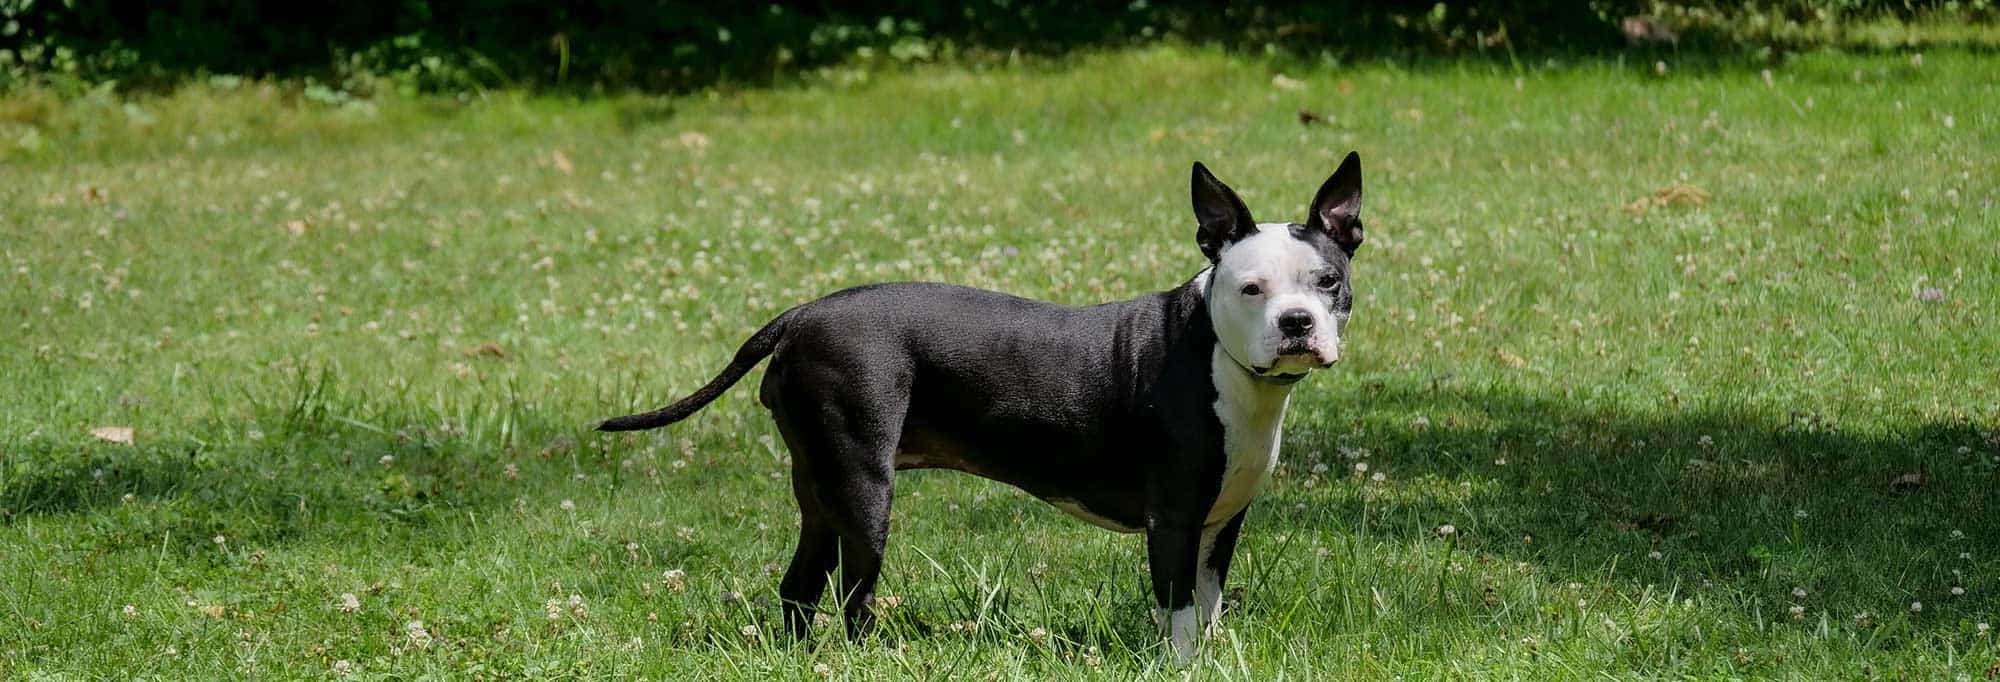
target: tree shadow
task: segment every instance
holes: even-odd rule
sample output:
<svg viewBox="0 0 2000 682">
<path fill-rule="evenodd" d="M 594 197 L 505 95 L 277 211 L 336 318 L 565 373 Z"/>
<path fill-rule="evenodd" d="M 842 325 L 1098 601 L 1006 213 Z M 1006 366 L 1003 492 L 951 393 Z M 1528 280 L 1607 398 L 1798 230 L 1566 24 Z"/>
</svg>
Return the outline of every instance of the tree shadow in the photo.
<svg viewBox="0 0 2000 682">
<path fill-rule="evenodd" d="M 1332 520 L 1360 522 L 1356 532 L 1405 538 L 1430 537 L 1449 524 L 1458 547 L 1540 567 L 1555 580 L 1622 580 L 1636 584 L 1720 586 L 1776 596 L 1798 587 L 1859 611 L 1920 601 L 1968 614 L 2000 608 L 2000 587 L 1986 571 L 1969 570 L 2000 555 L 2000 498 L 1991 493 L 2000 471 L 2000 435 L 1971 419 L 1906 423 L 1862 430 L 1807 411 L 1777 414 L 1753 408 L 1672 408 L 1642 413 L 1592 406 L 1584 399 L 1524 394 L 1500 387 L 1410 386 L 1374 381 L 1334 392 L 1292 417 L 1300 436 L 1292 452 L 1319 453 L 1338 492 L 1319 496 L 1302 486 L 1282 486 L 1267 512 L 1291 528 Z M 1297 502 L 1323 506 L 1298 512 Z"/>
<path fill-rule="evenodd" d="M 323 413 L 303 423 L 282 426 L 244 442 L 212 445 L 190 435 L 134 445 L 69 441 L 45 437 L 14 445 L 0 464 L 0 527 L 36 517 L 83 516 L 93 546 L 104 550 L 162 546 L 162 537 L 200 540 L 220 535 L 241 546 L 327 541 L 347 533 L 397 529 L 413 531 L 444 528 L 460 521 L 463 510 L 504 507 L 520 490 L 501 484 L 506 475 L 493 447 L 436 426 L 437 418 L 389 418 L 385 422 L 408 425 L 387 431 L 344 424 Z M 566 465 L 551 463 L 525 474 L 553 479 L 567 476 Z M 204 542 L 174 542 L 171 547 L 183 553 L 202 553 Z M 549 450 L 575 447 L 567 437 L 551 437 Z M 556 425 L 528 425 L 534 433 L 559 434 Z M 518 457 L 526 464 L 550 458 Z"/>
</svg>

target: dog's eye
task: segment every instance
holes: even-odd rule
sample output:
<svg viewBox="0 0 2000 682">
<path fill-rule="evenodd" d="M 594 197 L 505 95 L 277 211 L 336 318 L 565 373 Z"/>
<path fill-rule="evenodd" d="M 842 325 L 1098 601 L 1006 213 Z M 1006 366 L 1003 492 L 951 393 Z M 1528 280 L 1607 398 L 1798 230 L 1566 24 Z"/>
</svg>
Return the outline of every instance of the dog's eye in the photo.
<svg viewBox="0 0 2000 682">
<path fill-rule="evenodd" d="M 1323 275 L 1316 281 L 1316 286 L 1323 290 L 1329 290 L 1333 289 L 1339 285 L 1340 279 L 1333 275 Z"/>
<path fill-rule="evenodd" d="M 1254 283 L 1250 283 L 1243 286 L 1240 291 L 1245 296 L 1257 296 L 1261 294 L 1262 290 L 1260 286 Z"/>
</svg>

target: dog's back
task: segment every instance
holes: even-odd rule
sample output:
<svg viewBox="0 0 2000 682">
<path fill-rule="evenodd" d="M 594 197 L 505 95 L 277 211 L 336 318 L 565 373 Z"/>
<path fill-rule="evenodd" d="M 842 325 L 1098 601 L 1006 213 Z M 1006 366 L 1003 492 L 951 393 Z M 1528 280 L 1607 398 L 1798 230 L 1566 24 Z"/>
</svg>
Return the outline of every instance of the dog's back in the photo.
<svg viewBox="0 0 2000 682">
<path fill-rule="evenodd" d="M 1137 428 L 1169 343 L 1164 294 L 1088 307 L 1061 306 L 968 287 L 928 283 L 891 283 L 844 290 L 795 308 L 774 353 L 760 392 L 760 401 L 774 410 L 784 409 L 788 394 L 809 393 L 817 399 L 853 404 L 903 406 L 897 429 L 907 442 L 899 462 L 904 468 L 940 466 L 1008 480 L 1030 470 L 1114 468 Z M 1044 460 L 1062 457 L 1065 467 Z"/>
</svg>

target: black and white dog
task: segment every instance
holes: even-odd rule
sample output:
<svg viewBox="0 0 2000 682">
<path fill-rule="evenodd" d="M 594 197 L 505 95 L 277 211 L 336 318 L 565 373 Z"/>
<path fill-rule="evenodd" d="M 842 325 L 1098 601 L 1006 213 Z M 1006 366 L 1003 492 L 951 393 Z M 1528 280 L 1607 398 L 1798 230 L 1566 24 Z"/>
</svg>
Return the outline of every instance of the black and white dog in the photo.
<svg viewBox="0 0 2000 682">
<path fill-rule="evenodd" d="M 1197 243 L 1212 265 L 1179 287 L 1130 300 L 1086 307 L 1059 306 L 977 289 L 929 283 L 877 284 L 848 289 L 785 311 L 750 337 L 719 376 L 687 398 L 653 412 L 611 419 L 598 427 L 606 432 L 656 428 L 684 419 L 714 400 L 767 356 L 772 359 L 759 391 L 792 455 L 793 490 L 802 515 L 798 545 L 779 589 L 788 628 L 802 636 L 837 563 L 849 635 L 866 633 L 886 542 L 895 470 L 951 468 L 1018 487 L 1086 521 L 1122 533 L 1144 532 L 1158 621 L 1178 658 L 1191 656 L 1205 627 L 1219 616 L 1222 589 L 1246 509 L 1277 461 L 1282 421 L 1292 383 L 1339 360 L 1342 332 L 1351 307 L 1350 261 L 1363 239 L 1359 156 L 1351 153 L 1313 197 L 1305 224 L 1257 223 L 1237 195 L 1197 162 L 1191 172 Z"/>
</svg>

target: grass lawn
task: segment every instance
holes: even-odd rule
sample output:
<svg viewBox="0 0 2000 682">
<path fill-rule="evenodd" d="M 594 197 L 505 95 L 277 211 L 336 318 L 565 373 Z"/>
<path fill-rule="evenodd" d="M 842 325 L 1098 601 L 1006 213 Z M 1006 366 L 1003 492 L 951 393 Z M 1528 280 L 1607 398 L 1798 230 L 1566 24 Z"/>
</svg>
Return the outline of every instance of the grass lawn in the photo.
<svg viewBox="0 0 2000 682">
<path fill-rule="evenodd" d="M 801 86 L 667 98 L 552 99 L 507 94 L 339 102 L 226 79 L 140 100 L 0 96 L 0 678 L 416 677 L 873 678 L 1237 678 L 1982 678 L 2000 658 L 2000 466 L 2000 63 L 1984 54 L 1804 55 L 1768 71 L 1677 62 L 1300 66 L 1163 47 L 1002 70 L 827 71 Z M 606 438 L 588 430 L 599 418 L 660 406 L 707 381 L 748 333 L 787 306 L 865 281 L 939 279 L 1068 303 L 1098 302 L 1176 286 L 1201 268 L 1186 188 L 1189 162 L 1202 159 L 1265 220 L 1301 220 L 1312 191 L 1350 148 L 1364 155 L 1368 193 L 1346 362 L 1296 387 L 1280 470 L 1250 512 L 1221 631 L 1185 671 L 1162 665 L 1139 538 L 1103 532 L 1006 487 L 951 472 L 900 477 L 881 634 L 856 646 L 825 630 L 810 647 L 782 643 L 775 587 L 796 530 L 783 451 L 749 381 L 693 420 L 666 430 Z M 103 426 L 131 426 L 130 445 L 92 436 Z"/>
</svg>

